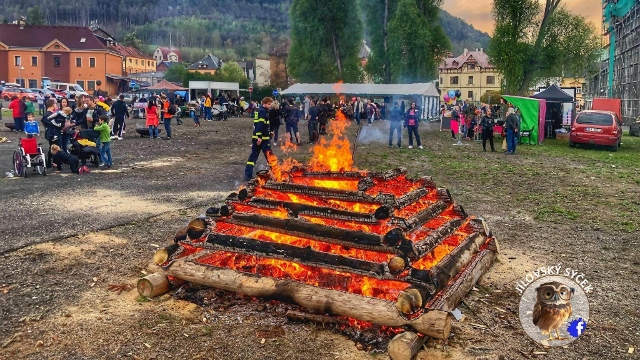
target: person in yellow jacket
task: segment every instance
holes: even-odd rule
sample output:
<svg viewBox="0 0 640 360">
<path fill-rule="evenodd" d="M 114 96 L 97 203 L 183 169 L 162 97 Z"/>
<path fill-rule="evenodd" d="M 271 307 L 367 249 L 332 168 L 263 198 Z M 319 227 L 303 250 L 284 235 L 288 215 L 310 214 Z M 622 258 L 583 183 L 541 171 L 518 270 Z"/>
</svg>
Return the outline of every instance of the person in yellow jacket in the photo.
<svg viewBox="0 0 640 360">
<path fill-rule="evenodd" d="M 204 112 L 205 112 L 204 116 L 205 120 L 212 121 L 212 100 L 210 94 L 207 94 L 205 98 L 204 105 Z"/>
</svg>

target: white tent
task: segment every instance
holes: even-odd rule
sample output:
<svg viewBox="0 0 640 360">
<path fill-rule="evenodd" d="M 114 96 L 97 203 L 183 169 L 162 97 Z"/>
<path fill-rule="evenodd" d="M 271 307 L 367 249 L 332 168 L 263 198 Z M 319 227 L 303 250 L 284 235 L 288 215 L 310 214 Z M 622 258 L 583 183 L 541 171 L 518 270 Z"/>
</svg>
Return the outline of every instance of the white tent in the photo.
<svg viewBox="0 0 640 360">
<path fill-rule="evenodd" d="M 419 96 L 421 101 L 419 105 L 422 110 L 421 119 L 428 119 L 438 118 L 439 108 L 439 100 L 440 94 L 434 82 L 428 83 L 398 84 L 352 84 L 346 83 L 324 84 L 295 84 L 282 92 L 281 95 L 305 95 L 309 94 L 326 95 L 333 95 L 340 94 L 360 96 Z"/>
</svg>

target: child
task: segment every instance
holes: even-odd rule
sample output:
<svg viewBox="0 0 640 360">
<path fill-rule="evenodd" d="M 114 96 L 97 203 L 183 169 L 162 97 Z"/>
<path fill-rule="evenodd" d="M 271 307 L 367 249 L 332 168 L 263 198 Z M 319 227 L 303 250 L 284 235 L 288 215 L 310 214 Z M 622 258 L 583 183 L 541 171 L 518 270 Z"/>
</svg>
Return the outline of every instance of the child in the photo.
<svg viewBox="0 0 640 360">
<path fill-rule="evenodd" d="M 94 128 L 94 130 L 100 132 L 100 140 L 101 144 L 100 151 L 100 157 L 102 162 L 99 166 L 105 166 L 110 169 L 112 165 L 112 157 L 110 147 L 110 142 L 111 140 L 110 135 L 111 131 L 108 124 L 109 118 L 108 116 L 103 114 L 99 118 L 99 125 Z"/>
<path fill-rule="evenodd" d="M 155 100 L 154 99 L 150 99 L 147 106 L 146 126 L 148 127 L 149 136 L 151 140 L 159 138 L 158 125 L 159 124 L 158 111 Z"/>
<path fill-rule="evenodd" d="M 27 121 L 25 124 L 24 129 L 29 138 L 40 134 L 39 127 L 36 121 L 35 122 L 34 114 L 32 113 L 27 113 L 26 115 Z"/>
<path fill-rule="evenodd" d="M 75 156 L 62 151 L 58 145 L 52 145 L 51 152 L 53 156 L 52 161 L 57 167 L 57 172 L 62 170 L 61 164 L 69 164 L 72 173 L 81 174 L 91 172 L 86 166 L 80 166 L 80 162 L 79 158 Z"/>
<path fill-rule="evenodd" d="M 200 127 L 200 123 L 199 119 L 200 115 L 200 111 L 201 107 L 198 105 L 196 100 L 194 100 L 189 103 L 189 106 L 190 114 L 194 121 L 194 125 L 197 127 Z"/>
</svg>

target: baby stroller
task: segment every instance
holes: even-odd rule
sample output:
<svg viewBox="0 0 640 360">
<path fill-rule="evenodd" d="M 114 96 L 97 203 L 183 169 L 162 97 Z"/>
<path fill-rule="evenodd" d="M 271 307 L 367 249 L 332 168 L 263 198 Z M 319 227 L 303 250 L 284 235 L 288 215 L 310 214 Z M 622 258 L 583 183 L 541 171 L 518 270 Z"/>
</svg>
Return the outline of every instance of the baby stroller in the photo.
<svg viewBox="0 0 640 360">
<path fill-rule="evenodd" d="M 38 143 L 35 136 L 39 135 L 39 129 L 38 124 L 34 121 L 25 123 L 25 132 L 28 137 L 19 139 L 19 145 L 18 150 L 14 151 L 13 158 L 14 166 L 14 170 L 17 175 L 23 177 L 28 177 L 28 168 L 33 168 L 33 172 L 37 172 L 46 177 L 46 160 L 45 155 L 42 149 L 42 145 Z"/>
<path fill-rule="evenodd" d="M 100 162 L 100 153 L 96 145 L 99 135 L 97 131 L 90 129 L 83 129 L 72 139 L 69 153 L 79 158 L 83 166 L 88 161 L 93 165 L 97 167 Z"/>
<path fill-rule="evenodd" d="M 218 121 L 222 120 L 226 121 L 228 118 L 228 116 L 226 108 L 223 110 L 215 108 L 212 108 L 212 118 L 214 121 Z"/>
</svg>

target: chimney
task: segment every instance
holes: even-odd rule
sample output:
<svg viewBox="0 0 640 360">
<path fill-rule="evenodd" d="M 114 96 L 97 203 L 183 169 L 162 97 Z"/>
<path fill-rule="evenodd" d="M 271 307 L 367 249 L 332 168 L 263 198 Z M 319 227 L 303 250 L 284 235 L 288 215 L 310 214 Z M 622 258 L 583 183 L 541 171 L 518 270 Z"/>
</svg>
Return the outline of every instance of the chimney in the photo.
<svg viewBox="0 0 640 360">
<path fill-rule="evenodd" d="M 20 27 L 20 29 L 24 29 L 24 28 L 26 24 L 26 19 L 23 15 L 18 22 L 18 23 Z"/>
<path fill-rule="evenodd" d="M 466 55 L 468 53 L 468 49 L 466 48 L 464 48 L 464 50 L 463 54 Z"/>
<path fill-rule="evenodd" d="M 480 52 L 483 52 L 483 48 L 480 48 Z"/>
</svg>

